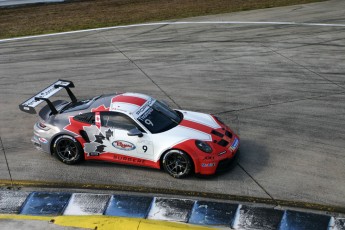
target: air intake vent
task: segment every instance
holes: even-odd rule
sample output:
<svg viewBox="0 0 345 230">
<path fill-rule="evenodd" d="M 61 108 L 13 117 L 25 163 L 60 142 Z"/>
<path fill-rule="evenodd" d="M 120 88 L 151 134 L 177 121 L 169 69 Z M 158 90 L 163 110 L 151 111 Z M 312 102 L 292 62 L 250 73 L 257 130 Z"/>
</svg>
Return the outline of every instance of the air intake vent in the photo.
<svg viewBox="0 0 345 230">
<path fill-rule="evenodd" d="M 226 142 L 228 141 L 221 139 L 223 140 L 221 140 L 217 143 L 221 146 L 226 147 L 229 143 L 230 142 Z"/>
<path fill-rule="evenodd" d="M 232 137 L 232 133 L 228 131 L 227 132 L 226 130 L 225 135 L 231 139 Z"/>
<path fill-rule="evenodd" d="M 87 131 L 81 130 L 79 131 L 81 132 L 79 132 L 81 136 L 82 136 L 85 141 L 89 143 L 90 141 L 88 136 L 86 132 Z"/>
<path fill-rule="evenodd" d="M 213 134 L 217 136 L 222 138 L 224 135 L 223 134 L 216 131 L 217 130 L 212 130 L 211 134 Z"/>
</svg>

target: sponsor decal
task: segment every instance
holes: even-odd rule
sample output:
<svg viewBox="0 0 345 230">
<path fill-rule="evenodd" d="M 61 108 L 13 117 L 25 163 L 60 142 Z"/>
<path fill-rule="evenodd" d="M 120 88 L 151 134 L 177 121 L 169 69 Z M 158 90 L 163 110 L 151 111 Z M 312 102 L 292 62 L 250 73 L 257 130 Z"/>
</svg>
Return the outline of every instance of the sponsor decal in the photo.
<svg viewBox="0 0 345 230">
<path fill-rule="evenodd" d="M 40 142 L 44 143 L 48 143 L 48 140 L 44 138 L 40 137 L 41 138 L 38 138 Z"/>
<path fill-rule="evenodd" d="M 220 156 L 226 153 L 226 150 L 221 152 L 217 155 Z"/>
<path fill-rule="evenodd" d="M 135 163 L 140 163 L 142 164 L 146 161 L 144 160 L 130 157 L 122 156 L 115 155 L 114 158 L 115 160 L 124 161 Z"/>
<path fill-rule="evenodd" d="M 128 151 L 133 150 L 136 148 L 135 145 L 129 142 L 121 140 L 117 140 L 113 142 L 112 145 L 116 148 L 122 150 Z"/>
<path fill-rule="evenodd" d="M 147 118 L 153 111 L 153 109 L 151 108 L 149 109 L 144 112 L 143 113 L 138 119 L 141 120 L 143 120 Z"/>
<path fill-rule="evenodd" d="M 233 150 L 237 148 L 239 143 L 238 138 L 235 138 L 235 139 L 231 146 L 230 147 L 231 150 Z"/>
<path fill-rule="evenodd" d="M 140 108 L 136 111 L 136 116 L 138 117 L 145 111 L 150 107 L 148 106 L 151 106 L 156 100 L 152 98 L 149 98 L 151 99 L 147 100 L 145 104 Z"/>
<path fill-rule="evenodd" d="M 56 91 L 56 87 L 55 89 L 53 85 L 52 87 L 47 89 L 48 90 L 42 91 L 39 95 L 39 96 L 44 97 L 45 97 L 55 91 Z"/>
<path fill-rule="evenodd" d="M 202 163 L 201 166 L 204 167 L 213 167 L 217 164 L 213 163 Z"/>
<path fill-rule="evenodd" d="M 40 100 L 36 100 L 35 97 L 39 97 L 48 98 L 53 95 L 57 92 L 60 91 L 61 88 L 55 88 L 55 85 L 65 85 L 65 86 L 69 84 L 69 82 L 57 81 L 56 83 L 52 85 L 40 92 L 36 95 L 28 100 L 21 105 L 26 106 L 34 107 L 41 103 L 41 101 Z"/>
</svg>

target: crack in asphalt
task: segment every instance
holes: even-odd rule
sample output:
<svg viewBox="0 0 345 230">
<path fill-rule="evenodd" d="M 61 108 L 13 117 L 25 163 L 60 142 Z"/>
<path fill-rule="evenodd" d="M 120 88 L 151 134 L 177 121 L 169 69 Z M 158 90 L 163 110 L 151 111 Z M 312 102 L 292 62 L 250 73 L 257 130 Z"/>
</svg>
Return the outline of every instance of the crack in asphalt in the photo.
<svg viewBox="0 0 345 230">
<path fill-rule="evenodd" d="M 343 89 L 345 89 L 345 87 L 327 78 L 305 66 L 297 62 L 296 62 L 290 58 L 282 54 L 275 50 L 274 50 L 269 47 L 262 44 L 260 44 L 264 47 L 270 50 L 274 53 L 288 60 L 298 66 L 303 68 L 313 74 L 323 79 L 324 80 L 329 82 Z"/>
<path fill-rule="evenodd" d="M 13 187 L 13 181 L 12 176 L 10 170 L 10 169 L 7 158 L 5 149 L 3 143 L 1 136 L 0 137 L 1 150 L 2 150 L 4 154 L 5 160 L 7 167 L 11 183 L 11 187 Z"/>
<path fill-rule="evenodd" d="M 170 25 L 168 24 L 164 24 L 162 25 L 161 25 L 157 27 L 143 32 L 129 36 L 125 38 L 118 40 L 118 42 L 121 41 L 126 40 L 133 37 L 137 37 L 138 36 L 147 34 L 160 29 L 164 27 L 166 27 Z"/>
<path fill-rule="evenodd" d="M 279 202 L 263 187 L 248 171 L 244 169 L 244 168 L 238 161 L 237 164 L 252 180 L 264 191 L 265 195 L 266 193 L 272 200 L 277 205 L 275 206 L 279 206 Z"/>
<path fill-rule="evenodd" d="M 4 147 L 4 145 L 2 149 L 3 151 L 8 150 L 14 150 L 23 149 L 27 149 L 27 147 L 23 146 L 14 146 Z M 29 145 L 32 143 L 28 142 L 23 142 L 25 141 L 21 142 L 21 143 L 25 145 Z"/>
<path fill-rule="evenodd" d="M 345 91 L 341 91 L 341 92 L 324 95 L 322 95 L 310 97 L 303 98 L 279 102 L 266 104 L 249 107 L 236 109 L 223 111 L 221 112 L 213 113 L 214 115 L 218 115 L 235 112 L 242 111 L 250 110 L 252 109 L 263 108 L 276 105 L 280 105 L 284 104 L 291 103 L 308 100 L 317 99 L 332 96 L 345 94 Z"/>
<path fill-rule="evenodd" d="M 108 42 L 118 51 L 127 59 L 134 65 L 136 66 L 138 70 L 148 78 L 161 92 L 166 96 L 180 109 L 182 109 L 180 105 L 164 90 L 144 71 L 139 65 L 122 51 L 111 41 L 106 38 L 107 37 L 101 36 L 102 38 Z"/>
</svg>

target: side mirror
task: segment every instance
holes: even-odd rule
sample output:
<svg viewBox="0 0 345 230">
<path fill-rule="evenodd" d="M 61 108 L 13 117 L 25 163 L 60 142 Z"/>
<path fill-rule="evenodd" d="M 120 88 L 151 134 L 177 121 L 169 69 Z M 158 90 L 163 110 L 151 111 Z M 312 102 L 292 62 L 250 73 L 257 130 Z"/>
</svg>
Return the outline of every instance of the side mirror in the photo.
<svg viewBox="0 0 345 230">
<path fill-rule="evenodd" d="M 127 134 L 129 136 L 135 136 L 142 137 L 143 135 L 143 134 L 138 128 L 134 128 L 130 130 L 129 131 Z"/>
</svg>

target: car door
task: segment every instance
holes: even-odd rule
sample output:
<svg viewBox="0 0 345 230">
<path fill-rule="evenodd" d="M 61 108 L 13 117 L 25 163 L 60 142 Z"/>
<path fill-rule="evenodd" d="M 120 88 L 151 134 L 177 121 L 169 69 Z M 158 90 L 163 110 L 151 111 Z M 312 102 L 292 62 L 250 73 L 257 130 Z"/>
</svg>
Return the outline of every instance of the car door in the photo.
<svg viewBox="0 0 345 230">
<path fill-rule="evenodd" d="M 117 112 L 101 112 L 100 115 L 101 125 L 101 129 L 104 133 L 105 137 L 109 140 L 107 148 L 108 152 L 144 159 L 152 160 L 154 153 L 153 144 L 151 140 L 150 135 L 145 132 L 135 121 L 125 114 Z M 141 136 L 129 136 L 128 133 L 131 130 L 137 128 L 144 134 Z"/>
</svg>

